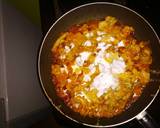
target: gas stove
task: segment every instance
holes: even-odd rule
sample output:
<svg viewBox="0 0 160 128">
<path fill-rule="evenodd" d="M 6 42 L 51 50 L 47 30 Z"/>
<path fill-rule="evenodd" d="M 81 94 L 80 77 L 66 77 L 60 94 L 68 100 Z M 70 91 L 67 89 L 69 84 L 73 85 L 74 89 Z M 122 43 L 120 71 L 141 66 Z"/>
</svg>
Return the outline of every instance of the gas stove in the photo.
<svg viewBox="0 0 160 128">
<path fill-rule="evenodd" d="M 110 2 L 120 4 L 125 6 L 137 12 L 145 18 L 153 27 L 159 36 L 160 36 L 160 19 L 157 13 L 159 12 L 158 2 L 153 0 L 108 0 L 63 0 L 39 0 L 40 4 L 41 21 L 42 29 L 43 34 L 45 35 L 48 30 L 53 23 L 62 15 L 69 10 L 77 6 L 88 3 L 93 2 Z M 56 112 L 56 110 L 53 110 L 53 117 L 59 126 L 59 127 L 70 128 L 77 127 L 82 128 L 83 126 L 76 124 L 63 117 Z M 160 125 L 160 120 L 158 111 L 160 106 L 160 95 L 159 93 L 155 100 L 152 104 L 147 110 L 148 113 L 154 118 L 156 122 Z M 142 126 L 135 120 L 121 126 L 116 127 L 119 128 L 133 128 L 131 127 L 137 128 L 141 128 Z"/>
</svg>

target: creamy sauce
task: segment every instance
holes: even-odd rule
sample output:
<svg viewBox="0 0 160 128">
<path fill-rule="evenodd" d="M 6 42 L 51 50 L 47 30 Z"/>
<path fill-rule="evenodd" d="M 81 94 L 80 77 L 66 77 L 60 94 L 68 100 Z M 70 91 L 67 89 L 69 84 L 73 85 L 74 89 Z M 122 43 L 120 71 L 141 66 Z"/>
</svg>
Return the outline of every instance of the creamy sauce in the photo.
<svg viewBox="0 0 160 128">
<path fill-rule="evenodd" d="M 102 96 L 109 88 L 115 89 L 119 84 L 119 80 L 117 76 L 117 74 L 124 73 L 126 67 L 125 62 L 123 58 L 108 52 L 106 50 L 113 45 L 111 42 L 115 41 L 115 38 L 111 36 L 109 37 L 107 37 L 108 43 L 104 42 L 101 42 L 101 41 L 103 37 L 102 36 L 107 33 L 102 31 L 97 31 L 97 37 L 96 39 L 98 43 L 99 41 L 97 48 L 95 48 L 99 51 L 94 53 L 96 53 L 95 61 L 88 66 L 90 72 L 87 74 L 83 74 L 83 80 L 84 82 L 88 82 L 92 79 L 91 75 L 95 73 L 96 71 L 96 65 L 99 69 L 99 73 L 93 80 L 90 86 L 90 89 L 97 89 L 98 93 L 97 94 L 98 97 Z M 72 69 L 76 74 L 80 74 L 81 72 L 81 68 L 86 60 L 88 60 L 88 59 L 92 52 L 84 51 L 79 54 L 79 56 L 75 59 L 75 63 L 76 64 L 72 65 Z M 83 43 L 84 46 L 91 46 L 92 44 L 91 39 L 90 41 L 89 39 L 84 42 Z M 92 32 L 88 32 L 84 35 L 88 38 L 92 37 L 95 34 Z M 75 46 L 72 44 L 69 46 L 71 47 L 65 46 L 65 51 L 68 52 Z M 124 42 L 123 41 L 119 41 L 117 45 L 114 47 L 122 47 L 124 46 Z M 112 61 L 106 61 L 106 58 L 108 58 Z M 66 69 L 62 69 L 66 72 L 68 71 Z M 80 94 L 83 95 L 85 98 L 84 94 Z"/>
<path fill-rule="evenodd" d="M 85 74 L 83 80 L 86 82 L 90 81 L 91 79 L 90 75 L 87 74 L 86 76 Z"/>
<path fill-rule="evenodd" d="M 103 20 L 92 22 L 88 22 L 74 27 L 70 29 L 57 39 L 55 46 L 52 49 L 54 55 L 55 61 L 53 61 L 51 74 L 53 74 L 53 83 L 57 86 L 55 86 L 58 96 L 60 96 L 70 108 L 84 116 L 94 117 L 98 118 L 105 117 L 109 118 L 121 113 L 141 95 L 141 92 L 145 86 L 149 81 L 149 67 L 152 61 L 150 50 L 145 41 L 140 41 L 136 40 L 133 34 L 134 32 L 134 28 L 124 25 L 119 22 L 113 17 L 108 16 Z M 137 51 L 138 55 L 145 55 L 138 57 L 138 61 L 135 61 L 136 55 L 134 55 L 134 50 L 139 48 L 141 50 Z M 147 65 L 143 67 L 143 60 L 150 60 L 145 63 Z"/>
<path fill-rule="evenodd" d="M 64 49 L 66 53 L 69 53 L 71 49 L 70 48 L 69 46 L 65 46 L 65 49 Z"/>
<path fill-rule="evenodd" d="M 88 40 L 84 42 L 84 46 L 91 46 L 92 44 L 90 40 Z"/>
<path fill-rule="evenodd" d="M 96 53 L 96 55 L 95 59 L 93 63 L 88 66 L 90 67 L 88 67 L 90 71 L 88 74 L 84 74 L 83 79 L 83 81 L 87 82 L 91 81 L 91 75 L 95 73 L 96 69 L 96 66 L 98 66 L 100 72 L 94 79 L 90 86 L 91 89 L 97 89 L 98 91 L 97 96 L 99 97 L 103 95 L 107 90 L 107 89 L 111 88 L 114 89 L 118 86 L 119 82 L 118 78 L 116 76 L 117 74 L 124 73 L 125 71 L 125 66 L 126 68 L 125 62 L 122 57 L 120 57 L 114 58 L 110 53 L 106 53 L 106 49 L 113 45 L 111 44 L 107 44 L 104 42 L 99 42 L 97 48 L 98 50 L 99 48 L 99 52 Z M 79 66 L 83 66 L 84 62 L 88 59 L 91 53 L 86 51 L 83 52 L 82 51 L 76 59 L 75 62 L 76 62 L 75 65 L 72 66 L 73 70 L 74 71 L 75 71 L 81 67 Z M 111 63 L 110 63 L 105 60 L 105 58 L 109 58 L 112 57 L 111 59 L 113 59 Z M 118 43 L 118 46 L 123 46 L 123 42 L 122 41 Z M 84 43 L 86 44 L 90 44 L 90 42 L 89 40 Z M 114 40 L 114 38 L 109 38 L 112 40 Z M 80 73 L 79 71 L 78 73 Z"/>
<path fill-rule="evenodd" d="M 118 43 L 118 47 L 124 47 L 125 46 L 123 41 L 121 41 Z"/>
<path fill-rule="evenodd" d="M 97 31 L 97 35 L 100 36 L 106 34 L 106 32 L 102 31 Z"/>
<path fill-rule="evenodd" d="M 81 66 L 83 66 L 84 63 L 88 58 L 91 53 L 89 52 L 82 52 L 81 51 L 80 56 L 79 55 L 76 59 L 76 65 Z"/>
</svg>

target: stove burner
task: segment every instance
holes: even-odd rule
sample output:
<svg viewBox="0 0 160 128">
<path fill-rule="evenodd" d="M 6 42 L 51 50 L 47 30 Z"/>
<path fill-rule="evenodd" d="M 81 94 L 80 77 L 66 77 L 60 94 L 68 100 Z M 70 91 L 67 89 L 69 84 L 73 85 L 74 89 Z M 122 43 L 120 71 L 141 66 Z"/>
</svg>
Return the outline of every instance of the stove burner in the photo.
<svg viewBox="0 0 160 128">
<path fill-rule="evenodd" d="M 160 19 L 157 13 L 159 12 L 158 1 L 146 0 L 71 0 L 73 1 L 65 0 L 39 0 L 40 5 L 41 25 L 43 33 L 44 36 L 48 30 L 53 23 L 63 14 L 69 10 L 77 6 L 88 3 L 93 2 L 108 2 L 117 3 L 128 7 L 137 12 L 145 18 L 153 27 L 159 36 L 160 36 Z M 157 123 L 160 122 L 159 114 L 157 113 L 159 109 L 160 103 L 160 94 L 159 94 L 153 103 L 149 108 L 148 110 L 151 116 L 155 119 Z M 68 120 L 63 119 L 65 118 L 61 118 L 58 116 L 56 116 L 54 117 L 59 125 L 60 126 L 74 127 L 78 125 L 75 124 L 75 126 L 72 121 L 72 124 L 68 122 Z M 117 127 L 118 128 L 131 127 L 135 127 L 142 128 L 142 126 L 136 121 L 138 120 L 134 120 L 124 125 Z M 82 127 L 83 126 L 78 126 L 78 128 Z M 52 114 L 55 115 L 55 114 L 56 113 Z"/>
</svg>

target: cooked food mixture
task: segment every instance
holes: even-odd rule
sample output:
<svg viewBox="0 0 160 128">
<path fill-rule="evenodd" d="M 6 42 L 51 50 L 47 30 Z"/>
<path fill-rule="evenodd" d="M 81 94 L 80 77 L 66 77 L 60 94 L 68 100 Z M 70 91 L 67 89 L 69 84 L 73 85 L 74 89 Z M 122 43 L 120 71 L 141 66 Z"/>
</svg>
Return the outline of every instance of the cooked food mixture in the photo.
<svg viewBox="0 0 160 128">
<path fill-rule="evenodd" d="M 135 38 L 134 33 L 134 28 L 130 26 L 125 25 L 116 19 L 115 17 L 108 16 L 101 20 L 94 20 L 84 23 L 72 26 L 67 32 L 62 33 L 54 44 L 52 48 L 53 60 L 51 68 L 51 72 L 54 86 L 57 92 L 58 96 L 62 98 L 67 105 L 74 111 L 79 113 L 84 116 L 95 117 L 112 117 L 122 112 L 128 108 L 132 103 L 136 101 L 149 81 L 150 79 L 150 66 L 152 62 L 151 51 L 146 41 L 140 41 Z"/>
</svg>

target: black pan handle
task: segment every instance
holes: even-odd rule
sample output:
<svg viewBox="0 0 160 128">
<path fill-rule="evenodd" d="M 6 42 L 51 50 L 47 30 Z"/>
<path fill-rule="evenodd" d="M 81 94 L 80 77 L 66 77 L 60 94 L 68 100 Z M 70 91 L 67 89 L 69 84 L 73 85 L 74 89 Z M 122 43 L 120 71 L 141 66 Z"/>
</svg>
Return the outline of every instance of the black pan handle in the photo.
<svg viewBox="0 0 160 128">
<path fill-rule="evenodd" d="M 160 127 L 150 115 L 145 111 L 141 113 L 136 117 L 136 118 L 141 125 L 145 128 L 160 128 Z"/>
</svg>

